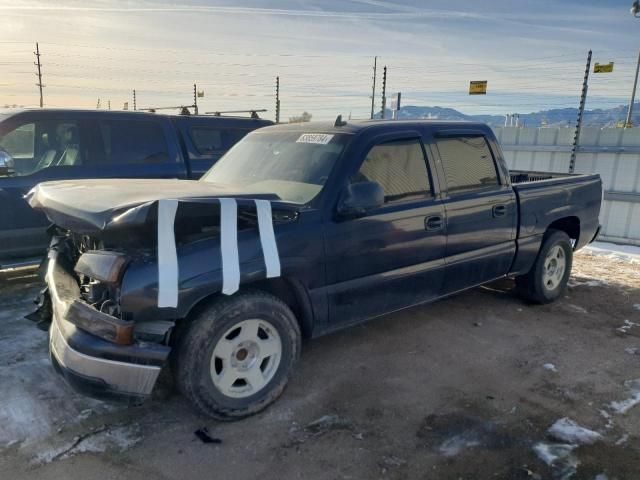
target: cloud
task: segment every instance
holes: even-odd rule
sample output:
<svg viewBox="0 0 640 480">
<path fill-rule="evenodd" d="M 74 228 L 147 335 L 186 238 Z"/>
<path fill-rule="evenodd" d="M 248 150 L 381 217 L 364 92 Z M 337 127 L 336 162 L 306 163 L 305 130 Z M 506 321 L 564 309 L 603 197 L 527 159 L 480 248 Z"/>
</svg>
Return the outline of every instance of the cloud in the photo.
<svg viewBox="0 0 640 480">
<path fill-rule="evenodd" d="M 626 96 L 636 51 L 627 41 L 637 32 L 637 19 L 634 24 L 626 9 L 573 2 L 494 0 L 473 3 L 466 0 L 430 0 L 428 9 L 423 0 L 215 0 L 192 0 L 187 6 L 159 0 L 132 3 L 116 0 L 87 3 L 79 0 L 59 0 L 55 3 L 31 0 L 0 0 L 4 28 L 0 32 L 0 63 L 21 58 L 25 64 L 3 68 L 3 80 L 15 86 L 0 90 L 0 104 L 8 94 L 22 103 L 34 103 L 32 43 L 38 40 L 43 54 L 46 102 L 75 106 L 94 107 L 98 97 L 116 104 L 129 100 L 131 90 L 136 87 L 140 105 L 188 104 L 194 81 L 207 90 L 202 107 L 209 110 L 267 107 L 273 115 L 274 77 L 281 76 L 283 118 L 309 109 L 319 120 L 350 111 L 363 116 L 369 113 L 373 56 L 379 56 L 379 65 L 389 65 L 388 91 L 402 91 L 406 99 L 425 104 L 464 105 L 463 112 L 480 113 L 485 110 L 526 111 L 562 103 L 572 107 L 579 93 L 587 48 L 595 48 L 594 61 L 616 61 L 616 73 L 606 78 L 594 78 L 590 96 L 603 99 Z M 488 79 L 490 92 L 485 99 L 469 98 L 467 90 L 470 79 Z"/>
</svg>

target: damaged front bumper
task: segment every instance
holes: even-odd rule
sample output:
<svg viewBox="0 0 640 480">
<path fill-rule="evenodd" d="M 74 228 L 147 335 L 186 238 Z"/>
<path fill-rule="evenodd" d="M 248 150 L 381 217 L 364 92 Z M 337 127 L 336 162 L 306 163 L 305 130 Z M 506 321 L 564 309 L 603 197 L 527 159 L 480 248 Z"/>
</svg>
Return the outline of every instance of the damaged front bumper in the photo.
<svg viewBox="0 0 640 480">
<path fill-rule="evenodd" d="M 62 374 L 71 386 L 82 393 L 101 399 L 125 400 L 137 402 L 143 400 L 150 395 L 170 351 L 169 347 L 153 343 L 135 342 L 130 345 L 118 345 L 86 332 L 76 326 L 73 316 L 82 316 L 83 322 L 87 320 L 87 306 L 80 301 L 80 292 L 77 282 L 55 250 L 50 250 L 46 279 L 51 299 L 52 320 L 49 332 L 49 344 L 51 361 L 58 372 Z M 100 322 L 104 314 L 95 310 L 93 321 Z"/>
</svg>

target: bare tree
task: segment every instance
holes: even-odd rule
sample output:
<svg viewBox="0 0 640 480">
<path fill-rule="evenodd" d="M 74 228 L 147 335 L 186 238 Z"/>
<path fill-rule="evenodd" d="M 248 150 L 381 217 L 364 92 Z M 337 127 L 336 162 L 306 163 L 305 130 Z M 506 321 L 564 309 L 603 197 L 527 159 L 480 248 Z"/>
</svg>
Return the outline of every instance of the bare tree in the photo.
<svg viewBox="0 0 640 480">
<path fill-rule="evenodd" d="M 313 115 L 305 111 L 299 116 L 289 117 L 289 123 L 298 123 L 307 122 L 311 121 Z"/>
</svg>

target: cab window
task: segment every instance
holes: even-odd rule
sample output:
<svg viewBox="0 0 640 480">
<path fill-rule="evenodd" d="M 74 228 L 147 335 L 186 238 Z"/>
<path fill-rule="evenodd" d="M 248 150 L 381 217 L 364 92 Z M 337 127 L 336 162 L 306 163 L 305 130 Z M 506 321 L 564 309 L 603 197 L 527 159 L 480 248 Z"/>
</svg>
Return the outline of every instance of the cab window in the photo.
<svg viewBox="0 0 640 480">
<path fill-rule="evenodd" d="M 387 142 L 374 146 L 368 153 L 357 174 L 351 178 L 351 183 L 374 181 L 381 185 L 385 194 L 385 203 L 396 202 L 415 197 L 421 197 L 431 194 L 431 187 L 424 154 L 421 143 L 418 139 L 410 139 Z"/>
<path fill-rule="evenodd" d="M 445 175 L 445 180 L 448 192 L 453 194 L 458 193 L 496 188 L 499 184 L 495 162 L 486 140 L 483 136 L 457 136 L 439 138 L 436 143 Z"/>
</svg>

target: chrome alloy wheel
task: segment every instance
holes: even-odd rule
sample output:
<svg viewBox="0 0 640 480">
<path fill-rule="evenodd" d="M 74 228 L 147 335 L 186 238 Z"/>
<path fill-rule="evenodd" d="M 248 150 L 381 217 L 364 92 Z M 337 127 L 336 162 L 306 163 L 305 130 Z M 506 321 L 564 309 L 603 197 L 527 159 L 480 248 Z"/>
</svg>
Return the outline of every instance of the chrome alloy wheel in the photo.
<svg viewBox="0 0 640 480">
<path fill-rule="evenodd" d="M 558 287 L 562 281 L 566 267 L 566 258 L 564 249 L 561 246 L 557 245 L 550 249 L 545 259 L 543 269 L 543 283 L 546 290 L 553 290 Z"/>
<path fill-rule="evenodd" d="M 267 321 L 259 319 L 249 319 L 238 323 L 230 328 L 221 336 L 213 350 L 210 367 L 211 376 L 215 386 L 223 395 L 234 398 L 245 398 L 255 394 L 267 385 L 276 373 L 282 357 L 282 344 L 279 334 L 273 325 Z"/>
</svg>

